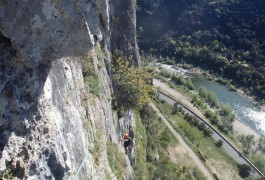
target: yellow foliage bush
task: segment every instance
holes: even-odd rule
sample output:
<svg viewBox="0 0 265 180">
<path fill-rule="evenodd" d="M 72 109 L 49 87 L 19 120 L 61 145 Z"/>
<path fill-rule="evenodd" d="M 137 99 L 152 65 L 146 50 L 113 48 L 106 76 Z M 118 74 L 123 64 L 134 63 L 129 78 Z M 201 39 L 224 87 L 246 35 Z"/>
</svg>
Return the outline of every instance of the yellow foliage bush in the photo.
<svg viewBox="0 0 265 180">
<path fill-rule="evenodd" d="M 115 62 L 113 68 L 114 76 L 113 78 L 115 83 L 114 84 L 114 100 L 116 104 L 117 107 L 122 107 L 125 109 L 141 108 L 143 105 L 147 104 L 150 100 L 150 96 L 154 91 L 154 90 L 151 84 L 152 84 L 152 75 L 149 71 L 148 73 L 144 68 L 139 68 L 129 67 L 129 61 L 124 61 L 120 56 Z"/>
</svg>

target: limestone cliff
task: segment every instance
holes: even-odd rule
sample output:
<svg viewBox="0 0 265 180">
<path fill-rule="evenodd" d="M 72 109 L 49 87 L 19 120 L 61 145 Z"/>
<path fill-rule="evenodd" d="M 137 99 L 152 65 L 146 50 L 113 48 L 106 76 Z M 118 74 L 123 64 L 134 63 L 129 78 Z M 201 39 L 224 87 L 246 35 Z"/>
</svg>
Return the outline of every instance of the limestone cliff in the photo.
<svg viewBox="0 0 265 180">
<path fill-rule="evenodd" d="M 111 64 L 110 51 L 118 47 L 128 56 L 133 54 L 135 66 L 139 64 L 138 50 L 135 38 L 135 1 L 114 1 L 102 0 L 38 1 L 0 1 L 0 8 L 0 175 L 8 174 L 18 179 L 109 179 L 116 179 L 116 173 L 111 170 L 107 155 L 107 146 L 112 142 L 118 144 L 119 151 L 123 151 L 119 140 L 122 129 L 134 124 L 132 112 L 127 112 L 122 121 L 117 118 L 116 113 L 112 111 L 111 102 L 112 87 L 111 74 Z M 127 15 L 122 21 L 128 22 L 129 26 L 117 27 L 110 19 L 115 16 L 115 12 L 122 12 L 122 6 L 126 10 Z M 133 171 L 127 157 L 124 165 L 125 171 L 124 176 L 127 180 L 133 178 Z"/>
<path fill-rule="evenodd" d="M 110 8 L 111 14 L 110 18 L 111 24 L 111 50 L 115 50 L 116 49 L 121 50 L 128 59 L 130 54 L 131 55 L 133 60 L 132 64 L 136 67 L 140 65 L 140 60 L 137 42 L 136 43 L 136 38 L 135 33 L 131 33 L 136 31 L 136 0 L 124 1 L 126 0 L 110 0 L 111 6 L 112 7 L 117 7 L 115 8 Z"/>
</svg>

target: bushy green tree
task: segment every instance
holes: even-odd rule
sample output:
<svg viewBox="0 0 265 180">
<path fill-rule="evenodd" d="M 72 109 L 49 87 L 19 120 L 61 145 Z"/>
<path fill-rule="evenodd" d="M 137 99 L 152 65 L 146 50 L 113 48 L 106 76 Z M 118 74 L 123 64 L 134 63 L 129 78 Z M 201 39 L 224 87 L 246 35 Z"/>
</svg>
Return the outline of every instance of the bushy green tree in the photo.
<svg viewBox="0 0 265 180">
<path fill-rule="evenodd" d="M 160 70 L 160 74 L 165 77 L 168 78 L 172 77 L 172 73 L 169 71 L 163 68 Z"/>
<path fill-rule="evenodd" d="M 122 58 L 118 58 L 114 64 L 113 68 L 114 76 L 113 78 L 115 82 L 114 101 L 115 106 L 119 108 L 123 107 L 125 109 L 130 109 L 134 108 L 141 107 L 146 104 L 150 101 L 150 93 L 153 93 L 153 88 L 151 85 L 151 81 L 152 79 L 150 75 L 142 68 L 137 68 L 129 67 L 129 63 L 128 61 L 124 61 Z"/>
<path fill-rule="evenodd" d="M 212 91 L 208 91 L 205 87 L 200 87 L 199 89 L 199 93 L 198 93 L 200 97 L 204 99 L 210 106 L 215 107 L 213 106 L 218 106 L 218 101 L 215 95 Z"/>
<path fill-rule="evenodd" d="M 255 144 L 256 142 L 254 136 L 255 135 L 240 135 L 239 137 L 239 141 L 240 141 L 244 149 L 243 152 L 245 154 L 249 154 L 249 153 L 251 149 Z"/>
<path fill-rule="evenodd" d="M 232 113 L 232 109 L 231 106 L 230 106 L 226 104 L 222 104 L 221 107 L 221 109 L 220 114 L 226 116 Z"/>
<path fill-rule="evenodd" d="M 265 172 L 265 155 L 263 154 L 259 153 L 255 155 L 252 159 L 253 164 L 264 174 Z"/>
<path fill-rule="evenodd" d="M 261 152 L 265 153 L 265 137 L 263 134 L 259 139 L 258 143 L 258 147 Z"/>
<path fill-rule="evenodd" d="M 208 102 L 210 106 L 217 106 L 218 105 L 218 101 L 215 95 L 212 91 L 208 91 L 207 96 L 207 102 Z"/>
<path fill-rule="evenodd" d="M 211 119 L 213 115 L 213 112 L 210 110 L 206 110 L 205 115 L 205 117 Z"/>
<path fill-rule="evenodd" d="M 207 91 L 206 87 L 200 87 L 199 90 L 199 94 L 202 98 L 207 99 Z"/>
<path fill-rule="evenodd" d="M 222 103 L 220 113 L 223 126 L 230 130 L 234 129 L 233 128 L 233 125 L 232 124 L 235 120 L 235 114 L 232 110 L 232 109 L 229 105 L 223 104 Z"/>
<path fill-rule="evenodd" d="M 239 175 L 243 178 L 245 178 L 249 176 L 250 175 L 251 167 L 249 165 L 245 164 L 241 165 L 239 165 Z"/>
<path fill-rule="evenodd" d="M 209 137 L 211 137 L 213 133 L 213 131 L 209 128 L 205 128 L 203 131 L 204 136 Z"/>
<path fill-rule="evenodd" d="M 223 144 L 223 140 L 219 139 L 216 143 L 217 148 L 218 147 L 221 147 Z"/>
</svg>

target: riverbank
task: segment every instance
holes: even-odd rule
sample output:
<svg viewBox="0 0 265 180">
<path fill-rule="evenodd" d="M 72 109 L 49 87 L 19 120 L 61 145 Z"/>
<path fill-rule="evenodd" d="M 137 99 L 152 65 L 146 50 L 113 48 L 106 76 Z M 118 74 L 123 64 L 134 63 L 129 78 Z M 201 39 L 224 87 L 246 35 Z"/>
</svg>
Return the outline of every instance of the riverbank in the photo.
<svg viewBox="0 0 265 180">
<path fill-rule="evenodd" d="M 180 93 L 175 90 L 171 89 L 167 84 L 160 81 L 156 79 L 154 79 L 153 82 L 156 87 L 160 87 L 166 93 L 171 96 L 180 101 L 188 107 L 193 111 L 197 113 L 197 114 L 205 119 L 206 119 L 203 114 L 198 108 L 194 107 L 192 103 L 189 101 L 187 97 Z M 235 131 L 237 135 L 243 134 L 245 135 L 249 135 L 247 134 L 253 135 L 258 139 L 260 136 L 257 132 L 253 130 L 243 123 L 237 119 L 236 119 L 233 124 L 234 130 Z"/>
<path fill-rule="evenodd" d="M 231 90 L 235 90 L 237 93 L 250 101 L 263 111 L 265 111 L 265 104 L 263 104 L 260 102 L 256 101 L 256 98 L 253 96 L 249 95 L 245 93 L 243 88 L 233 88 L 235 87 L 230 83 L 226 85 L 224 83 L 223 85 L 230 89 L 231 88 Z M 193 74 L 197 74 L 209 80 L 213 80 L 217 82 L 218 83 L 220 83 L 216 80 L 223 77 L 216 76 L 210 73 L 209 71 L 201 69 L 202 68 L 197 67 L 193 67 L 189 69 L 187 69 L 188 73 Z M 232 89 L 231 86 L 231 84 L 232 85 Z"/>
<path fill-rule="evenodd" d="M 253 104 L 253 108 L 255 108 L 251 110 L 245 108 L 240 110 L 246 112 L 237 112 L 242 119 L 238 119 L 240 123 L 234 123 L 234 128 L 236 132 L 236 129 L 239 125 L 241 130 L 242 129 L 250 134 L 254 135 L 256 138 L 258 133 L 259 136 L 261 134 L 259 133 L 264 133 L 264 117 L 265 108 L 264 104 L 262 107 L 258 102 L 256 102 L 254 97 L 249 96 L 241 89 L 236 89 L 235 94 L 239 97 L 246 99 L 242 101 L 238 98 L 237 101 L 240 100 L 238 103 L 241 102 L 249 102 Z M 206 84 L 209 84 L 211 90 L 215 92 L 217 91 L 217 97 L 224 96 L 222 100 L 220 100 L 225 102 L 226 103 L 232 103 L 231 106 L 236 109 L 239 110 L 235 107 L 235 103 L 227 99 L 225 95 L 226 93 L 216 89 L 212 89 L 213 85 L 213 84 L 218 83 L 221 88 L 221 86 L 226 87 L 222 83 L 209 81 L 209 79 L 214 79 L 215 81 L 218 77 L 211 76 L 210 73 L 199 68 L 193 68 L 189 70 L 189 73 L 196 79 L 205 79 Z M 249 123 L 245 124 L 246 122 L 244 118 L 247 118 L 245 117 L 251 118 L 253 121 L 255 118 L 255 123 L 259 125 L 254 128 L 254 130 L 252 126 L 249 126 Z M 246 125 L 249 129 L 244 128 Z M 234 99 L 236 95 L 231 98 Z M 244 106 L 242 107 L 247 107 L 248 105 Z M 254 117 L 254 113 L 255 115 L 257 117 Z M 239 129 L 237 132 L 240 132 Z M 198 77 L 195 76 L 198 75 Z M 219 93 L 222 92 L 221 94 Z"/>
<path fill-rule="evenodd" d="M 234 133 L 237 135 L 254 135 L 255 139 L 258 140 L 260 136 L 257 132 L 252 129 L 239 120 L 237 118 L 233 123 Z"/>
</svg>

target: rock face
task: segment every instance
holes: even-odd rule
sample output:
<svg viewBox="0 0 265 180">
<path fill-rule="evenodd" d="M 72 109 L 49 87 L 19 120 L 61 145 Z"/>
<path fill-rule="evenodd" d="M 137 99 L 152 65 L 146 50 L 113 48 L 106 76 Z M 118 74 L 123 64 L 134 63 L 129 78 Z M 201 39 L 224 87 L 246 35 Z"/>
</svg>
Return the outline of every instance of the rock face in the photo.
<svg viewBox="0 0 265 180">
<path fill-rule="evenodd" d="M 13 46 L 16 50 L 20 60 L 28 67 L 34 67 L 44 63 L 43 60 L 52 60 L 67 56 L 73 56 L 81 54 L 90 49 L 94 43 L 93 36 L 101 33 L 100 28 L 100 16 L 105 23 L 105 26 L 108 26 L 108 14 L 107 2 L 106 0 L 96 1 L 82 1 L 84 0 L 67 2 L 59 1 L 33 1 L 35 2 L 24 0 L 26 1 L 7 1 L 1 2 L 1 9 L 2 11 L 0 15 L 1 29 L 2 34 L 7 37 L 10 37 Z"/>
<path fill-rule="evenodd" d="M 135 39 L 135 15 L 134 2 L 128 1 L 124 5 L 123 1 L 111 3 L 107 0 L 73 0 L 69 2 L 59 1 L 24 1 L 0 1 L 0 8 L 0 175 L 11 171 L 12 176 L 19 179 L 66 179 L 75 178 L 100 179 L 115 178 L 108 161 L 106 150 L 108 142 L 118 143 L 121 151 L 124 151 L 119 142 L 121 131 L 123 125 L 133 124 L 133 116 L 130 111 L 124 118 L 124 122 L 120 123 L 111 107 L 111 97 L 112 93 L 110 71 L 111 66 L 110 47 L 119 48 L 127 54 L 133 53 L 135 60 L 135 65 L 139 64 L 137 45 Z M 130 26 L 112 29 L 109 8 L 115 13 L 121 5 L 125 7 Z M 127 157 L 125 179 L 132 179 L 132 168 Z M 122 34 L 123 40 L 116 36 L 110 37 L 110 32 L 114 34 Z"/>
<path fill-rule="evenodd" d="M 137 42 L 136 41 L 136 37 L 135 33 L 131 33 L 136 31 L 136 0 L 124 1 L 126 0 L 110 0 L 110 3 L 112 8 L 110 8 L 111 14 L 110 18 L 111 26 L 111 45 L 110 47 L 112 51 L 116 50 L 121 50 L 124 54 L 126 58 L 128 58 L 132 55 L 132 64 L 137 67 L 140 65 L 140 59 Z"/>
</svg>

